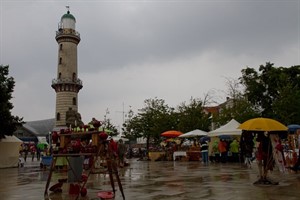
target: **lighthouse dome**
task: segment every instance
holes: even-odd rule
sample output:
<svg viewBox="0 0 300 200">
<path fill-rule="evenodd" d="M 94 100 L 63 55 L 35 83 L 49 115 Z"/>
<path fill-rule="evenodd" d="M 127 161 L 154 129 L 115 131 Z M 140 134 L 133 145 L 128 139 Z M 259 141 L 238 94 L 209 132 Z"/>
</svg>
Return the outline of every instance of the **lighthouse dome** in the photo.
<svg viewBox="0 0 300 200">
<path fill-rule="evenodd" d="M 75 30 L 75 25 L 76 21 L 75 17 L 71 14 L 70 15 L 70 11 L 66 11 L 68 12 L 62 16 L 61 19 L 62 28 L 67 29 L 71 29 Z"/>
<path fill-rule="evenodd" d="M 75 17 L 71 14 L 70 15 L 70 11 L 66 11 L 68 12 L 62 16 L 61 19 L 62 21 L 64 18 L 68 18 L 74 20 L 76 23 L 76 21 Z"/>
</svg>

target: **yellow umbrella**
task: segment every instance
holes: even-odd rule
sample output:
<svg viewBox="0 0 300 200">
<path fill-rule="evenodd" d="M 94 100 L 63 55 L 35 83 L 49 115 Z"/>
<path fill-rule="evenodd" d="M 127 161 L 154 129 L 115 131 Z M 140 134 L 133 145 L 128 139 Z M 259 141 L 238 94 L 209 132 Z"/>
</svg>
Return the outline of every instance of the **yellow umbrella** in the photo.
<svg viewBox="0 0 300 200">
<path fill-rule="evenodd" d="M 283 131 L 287 132 L 288 128 L 288 127 L 277 121 L 269 118 L 255 118 L 248 120 L 241 124 L 240 124 L 238 128 L 248 132 L 255 131 L 261 133 L 259 137 L 258 138 L 261 146 L 257 148 L 259 153 L 258 155 L 262 155 L 260 159 L 257 160 L 258 168 L 259 166 L 259 171 L 260 179 L 253 183 L 256 184 L 268 184 L 277 185 L 278 183 L 271 180 L 267 178 L 267 174 L 269 169 L 271 169 L 274 160 L 273 153 L 272 144 L 271 139 L 269 135 L 265 135 L 262 133 L 268 132 L 272 133 L 273 132 L 283 132 Z M 243 133 L 242 136 L 243 138 Z"/>
<path fill-rule="evenodd" d="M 287 131 L 288 129 L 288 127 L 277 121 L 269 118 L 255 118 L 248 120 L 241 124 L 240 124 L 238 128 L 243 130 L 250 131 Z"/>
</svg>

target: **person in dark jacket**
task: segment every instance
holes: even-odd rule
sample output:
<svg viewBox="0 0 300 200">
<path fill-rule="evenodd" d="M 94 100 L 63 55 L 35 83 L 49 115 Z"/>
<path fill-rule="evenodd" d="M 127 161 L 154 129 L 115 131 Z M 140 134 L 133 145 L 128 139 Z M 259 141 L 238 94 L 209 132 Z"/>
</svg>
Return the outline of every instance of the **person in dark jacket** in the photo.
<svg viewBox="0 0 300 200">
<path fill-rule="evenodd" d="M 205 141 L 201 142 L 200 147 L 201 149 L 202 161 L 205 165 L 206 164 L 208 163 L 208 146 L 209 148 L 208 143 L 208 141 Z"/>
</svg>

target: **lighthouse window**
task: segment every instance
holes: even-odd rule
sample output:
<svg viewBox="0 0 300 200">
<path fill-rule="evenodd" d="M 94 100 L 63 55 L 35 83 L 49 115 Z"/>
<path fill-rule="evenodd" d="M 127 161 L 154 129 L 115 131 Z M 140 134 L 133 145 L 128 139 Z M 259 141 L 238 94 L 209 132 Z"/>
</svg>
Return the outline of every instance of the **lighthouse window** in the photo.
<svg viewBox="0 0 300 200">
<path fill-rule="evenodd" d="M 59 64 L 62 64 L 62 58 L 60 56 L 59 60 Z"/>
<path fill-rule="evenodd" d="M 73 101 L 73 105 L 76 105 L 76 98 L 74 96 Z"/>
<path fill-rule="evenodd" d="M 60 119 L 60 113 L 57 113 L 56 120 L 59 121 Z"/>
<path fill-rule="evenodd" d="M 63 44 L 60 44 L 60 50 L 62 50 Z"/>
</svg>

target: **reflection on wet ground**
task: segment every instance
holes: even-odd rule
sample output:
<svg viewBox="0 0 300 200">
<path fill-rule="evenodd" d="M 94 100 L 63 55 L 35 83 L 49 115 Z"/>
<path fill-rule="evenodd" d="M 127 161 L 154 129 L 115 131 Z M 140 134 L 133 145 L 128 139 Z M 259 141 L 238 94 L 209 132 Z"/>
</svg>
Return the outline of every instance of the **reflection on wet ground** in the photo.
<svg viewBox="0 0 300 200">
<path fill-rule="evenodd" d="M 283 174 L 275 170 L 269 175 L 273 179 L 279 181 L 279 185 L 273 186 L 252 185 L 257 179 L 258 172 L 255 166 L 251 169 L 245 167 L 240 164 L 214 164 L 204 165 L 200 162 L 162 161 L 157 162 L 139 161 L 133 158 L 130 162 L 130 166 L 120 169 L 119 173 L 122 183 L 126 199 L 131 200 L 185 200 L 198 199 L 215 200 L 220 199 L 225 200 L 229 199 L 248 200 L 263 200 L 267 199 L 278 200 L 286 199 L 293 200 L 299 199 L 300 195 L 300 173 L 287 173 Z M 41 170 L 38 165 L 39 164 L 20 168 L 0 169 L 0 200 L 17 200 L 24 199 L 43 200 L 45 187 L 49 172 L 49 170 Z M 79 199 L 97 200 L 97 193 L 100 191 L 111 190 L 110 182 L 108 175 L 102 174 L 92 174 L 86 186 L 87 186 L 88 193 L 86 197 L 80 197 Z M 54 200 L 76 199 L 75 195 L 68 195 L 68 190 L 69 184 L 63 184 L 63 193 L 53 193 L 49 192 L 49 199 Z M 67 176 L 67 172 L 56 172 L 53 176 L 50 186 L 57 182 L 58 178 L 63 178 Z M 116 199 L 122 199 L 121 193 L 116 183 Z"/>
</svg>

